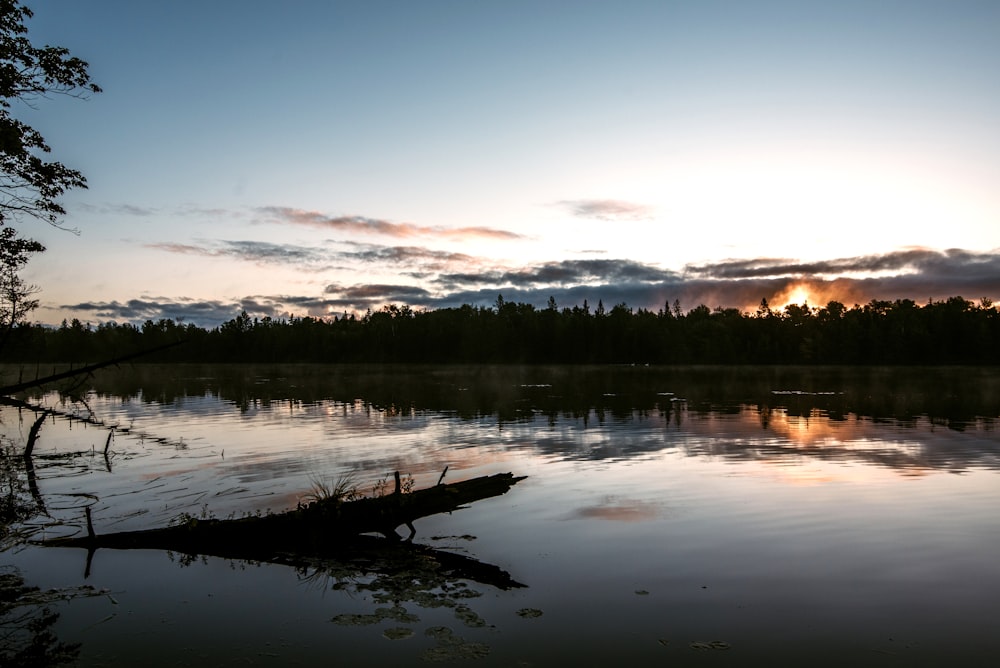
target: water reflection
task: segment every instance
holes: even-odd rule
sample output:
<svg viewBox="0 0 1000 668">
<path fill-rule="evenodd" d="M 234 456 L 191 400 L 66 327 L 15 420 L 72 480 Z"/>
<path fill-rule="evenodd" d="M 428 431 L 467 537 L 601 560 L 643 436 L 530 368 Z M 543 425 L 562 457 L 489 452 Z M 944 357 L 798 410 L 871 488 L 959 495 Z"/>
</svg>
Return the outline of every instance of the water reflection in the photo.
<svg viewBox="0 0 1000 668">
<path fill-rule="evenodd" d="M 228 598 L 206 596 L 220 579 L 218 559 L 183 571 L 155 564 L 149 554 L 98 554 L 91 581 L 132 593 L 136 616 L 122 614 L 77 641 L 114 648 L 132 630 L 136 658 L 163 653 L 163 662 L 185 659 L 169 638 L 194 636 L 210 618 L 240 620 L 218 631 L 240 647 L 283 641 L 260 606 L 262 598 L 284 619 L 306 620 L 296 634 L 286 658 L 315 660 L 351 646 L 356 661 L 411 665 L 439 650 L 497 665 L 573 662 L 645 665 L 715 659 L 691 648 L 699 640 L 725 639 L 732 649 L 710 654 L 748 665 L 773 658 L 778 647 L 791 663 L 809 664 L 819 654 L 840 665 L 863 663 L 876 650 L 899 650 L 898 638 L 907 637 L 906 665 L 933 665 L 955 653 L 965 659 L 994 654 L 998 644 L 986 626 L 997 615 L 997 487 L 1000 387 L 995 371 L 980 369 L 759 369 L 542 368 L 138 367 L 96 376 L 81 403 L 49 390 L 24 398 L 49 413 L 38 431 L 32 488 L 25 467 L 11 458 L 26 525 L 51 537 L 82 531 L 83 506 L 90 506 L 98 533 L 163 526 L 181 512 L 227 514 L 293 507 L 315 477 L 354 473 L 363 487 L 395 470 L 414 475 L 418 488 L 434 484 L 446 464 L 455 480 L 507 470 L 530 478 L 511 495 L 420 525 L 421 543 L 396 566 L 375 559 L 324 555 L 235 573 Z M 39 412 L 5 405 L 0 410 L 5 443 L 19 453 Z M 45 557 L 24 557 L 41 581 L 57 581 L 82 570 L 62 561 L 45 571 Z M 153 643 L 148 629 L 162 627 L 164 613 L 177 626 Z M 422 538 L 437 533 L 478 535 L 474 548 L 462 538 Z M 296 575 L 311 587 L 308 597 L 286 583 Z M 213 636 L 197 647 L 202 654 L 222 646 Z M 68 629 L 80 629 L 100 620 L 77 617 Z M 197 596 L 200 618 L 188 621 Z"/>
<path fill-rule="evenodd" d="M 374 610 L 363 613 L 343 613 L 332 617 L 332 623 L 346 627 L 377 627 L 386 640 L 403 640 L 417 635 L 422 625 L 421 613 L 437 609 L 446 609 L 452 612 L 456 624 L 467 629 L 486 628 L 489 622 L 474 610 L 474 602 L 484 594 L 477 584 L 504 590 L 525 587 L 500 568 L 460 554 L 410 544 L 394 546 L 393 552 L 381 547 L 369 551 L 358 549 L 338 560 L 315 561 L 300 567 L 302 575 L 323 587 L 371 600 Z M 487 643 L 469 640 L 448 626 L 435 625 L 425 627 L 423 633 L 436 641 L 435 647 L 425 650 L 422 658 L 433 661 L 483 657 L 490 652 Z"/>
<path fill-rule="evenodd" d="M 991 368 L 913 367 L 697 367 L 668 368 L 646 367 L 442 367 L 285 365 L 278 367 L 243 365 L 136 365 L 122 369 L 102 371 L 93 378 L 92 389 L 100 396 L 148 404 L 177 405 L 185 402 L 193 412 L 206 396 L 221 400 L 244 412 L 312 404 L 327 400 L 349 405 L 358 400 L 392 417 L 419 411 L 453 412 L 462 417 L 497 416 L 503 421 L 524 419 L 538 412 L 547 416 L 583 416 L 595 408 L 606 418 L 626 417 L 632 412 L 656 409 L 666 413 L 679 400 L 698 410 L 714 410 L 741 404 L 784 407 L 790 415 L 805 416 L 818 408 L 834 418 L 848 414 L 905 421 L 921 415 L 959 428 L 970 420 L 1000 418 L 1000 374 Z M 18 370 L 6 366 L 6 376 L 16 376 Z"/>
<path fill-rule="evenodd" d="M 231 549 L 225 559 L 234 570 L 244 570 L 267 563 L 291 567 L 310 590 L 334 597 L 352 611 L 335 614 L 329 622 L 341 628 L 358 627 L 357 633 L 370 633 L 388 640 L 400 640 L 423 634 L 434 640 L 434 646 L 423 650 L 422 659 L 435 661 L 482 657 L 490 652 L 490 646 L 480 638 L 472 640 L 464 636 L 471 630 L 485 629 L 490 623 L 476 611 L 476 601 L 490 590 L 507 591 L 527 587 L 501 568 L 456 551 L 362 535 L 336 548 L 310 554 L 271 554 L 266 560 L 233 558 Z M 211 551 L 197 554 L 171 553 L 170 560 L 183 568 L 198 564 L 206 564 Z M 431 541 L 451 543 L 475 540 L 475 536 L 434 536 Z M 101 569 L 101 553 L 88 555 L 87 569 Z M 441 623 L 439 611 L 450 611 L 453 622 L 449 625 Z"/>
<path fill-rule="evenodd" d="M 58 395 L 38 393 L 30 400 L 44 405 L 63 401 L 63 410 L 76 410 L 92 422 L 98 413 L 104 427 L 180 450 L 198 450 L 185 460 L 200 470 L 199 457 L 225 459 L 238 483 L 229 494 L 273 476 L 307 476 L 313 463 L 301 454 L 316 448 L 340 448 L 341 461 L 363 471 L 407 470 L 415 474 L 439 468 L 449 457 L 408 457 L 401 445 L 433 449 L 476 448 L 478 453 L 528 448 L 540 455 L 582 461 L 627 458 L 676 449 L 688 455 L 771 462 L 808 458 L 880 466 L 909 473 L 999 468 L 996 429 L 1000 411 L 1000 374 L 988 369 L 793 368 L 495 367 L 420 368 L 404 367 L 324 367 L 158 366 L 152 365 L 99 374 L 83 404 L 68 403 Z M 364 457 L 345 452 L 352 438 L 365 439 Z M 239 432 L 239 441 L 210 431 L 214 423 Z M 278 443 L 288 440 L 288 457 L 282 457 Z M 503 438 L 480 427 L 492 423 Z M 257 439 L 267 449 L 250 447 Z"/>
<path fill-rule="evenodd" d="M 6 565 L 0 569 L 0 645 L 0 665 L 11 668 L 42 668 L 76 663 L 82 645 L 59 640 L 54 628 L 60 616 L 54 609 L 55 605 L 76 598 L 102 595 L 106 593 L 87 586 L 44 591 L 36 587 L 26 585 L 20 571 Z"/>
</svg>

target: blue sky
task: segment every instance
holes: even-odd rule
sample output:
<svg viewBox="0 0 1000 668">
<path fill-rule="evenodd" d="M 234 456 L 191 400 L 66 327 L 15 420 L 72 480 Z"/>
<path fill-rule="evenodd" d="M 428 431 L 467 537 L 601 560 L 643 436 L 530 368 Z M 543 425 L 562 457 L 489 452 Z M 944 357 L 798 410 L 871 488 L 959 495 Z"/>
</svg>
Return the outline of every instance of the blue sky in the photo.
<svg viewBox="0 0 1000 668">
<path fill-rule="evenodd" d="M 91 188 L 66 195 L 66 223 L 79 236 L 25 221 L 23 230 L 49 247 L 28 268 L 25 278 L 42 288 L 37 320 L 138 321 L 167 317 L 211 327 L 245 309 L 258 316 L 342 314 L 392 303 L 432 308 L 505 299 L 572 306 L 585 300 L 657 309 L 665 303 L 751 308 L 765 297 L 773 304 L 908 298 L 921 302 L 953 296 L 1000 299 L 1000 188 L 1000 2 L 309 2 L 136 2 L 51 0 L 35 4 L 29 32 L 34 42 L 62 45 L 90 63 L 93 78 L 106 91 L 86 101 L 53 98 L 15 112 L 46 135 L 57 159 L 84 172 Z"/>
</svg>

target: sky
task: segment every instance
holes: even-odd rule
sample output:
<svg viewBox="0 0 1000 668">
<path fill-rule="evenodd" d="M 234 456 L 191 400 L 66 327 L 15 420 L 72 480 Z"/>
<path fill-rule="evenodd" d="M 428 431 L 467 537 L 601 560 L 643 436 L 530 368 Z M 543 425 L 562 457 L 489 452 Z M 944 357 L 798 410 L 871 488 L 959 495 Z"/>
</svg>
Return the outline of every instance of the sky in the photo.
<svg viewBox="0 0 1000 668">
<path fill-rule="evenodd" d="M 104 92 L 85 100 L 52 97 L 13 111 L 46 136 L 54 159 L 83 172 L 90 187 L 64 195 L 64 231 L 33 220 L 18 227 L 48 248 L 25 269 L 24 278 L 40 288 L 36 321 L 135 322 L 165 318 L 212 328 L 245 310 L 253 317 L 338 316 L 393 304 L 430 309 L 507 300 L 570 307 L 587 302 L 657 310 L 669 305 L 755 309 L 759 302 L 862 305 L 873 299 L 1000 299 L 1000 2 L 958 0 L 656 2 L 437 1 L 233 1 L 35 0 L 28 34 L 35 43 L 64 46 L 86 62 Z"/>
</svg>

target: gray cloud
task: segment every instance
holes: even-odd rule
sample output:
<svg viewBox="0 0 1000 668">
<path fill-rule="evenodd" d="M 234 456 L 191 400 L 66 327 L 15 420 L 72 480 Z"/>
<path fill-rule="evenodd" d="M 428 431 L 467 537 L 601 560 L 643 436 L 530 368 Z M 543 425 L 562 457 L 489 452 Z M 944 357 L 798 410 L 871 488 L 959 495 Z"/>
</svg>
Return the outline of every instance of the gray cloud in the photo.
<svg viewBox="0 0 1000 668">
<path fill-rule="evenodd" d="M 193 204 L 187 204 L 166 209 L 122 203 L 106 203 L 98 205 L 82 203 L 77 206 L 83 211 L 105 215 L 117 215 L 137 217 L 147 217 L 162 214 L 167 214 L 171 216 L 194 216 L 218 218 L 232 218 L 246 215 L 245 211 L 237 209 L 231 209 L 200 207 Z"/>
<path fill-rule="evenodd" d="M 214 327 L 238 314 L 246 305 L 244 301 L 238 300 L 227 302 L 213 300 L 205 301 L 148 297 L 144 297 L 125 301 L 89 302 L 63 305 L 59 308 L 81 313 L 82 319 L 93 317 L 101 321 L 108 321 L 142 323 L 147 320 L 157 321 L 161 319 L 170 319 L 178 323 L 190 323 L 202 327 Z M 252 304 L 254 312 L 263 315 L 274 315 L 274 307 L 254 302 L 245 302 Z"/>
<path fill-rule="evenodd" d="M 353 260 L 368 263 L 384 263 L 403 264 L 409 266 L 419 266 L 429 270 L 434 269 L 440 270 L 445 267 L 452 264 L 473 264 L 481 262 L 481 259 L 462 253 L 439 251 L 423 247 L 407 246 L 387 246 L 347 242 L 343 244 L 350 249 L 336 253 L 338 258 L 345 261 Z"/>
<path fill-rule="evenodd" d="M 278 319 L 306 315 L 325 318 L 334 309 L 342 306 L 341 300 L 310 296 L 280 295 L 251 295 L 226 301 L 212 300 L 173 299 L 164 297 L 144 297 L 127 301 L 89 302 L 60 305 L 60 309 L 78 312 L 82 321 L 92 317 L 100 321 L 129 322 L 139 324 L 149 320 L 171 319 L 178 323 L 190 324 L 209 329 L 216 327 L 245 311 L 252 317 L 261 318 L 268 317 Z"/>
<path fill-rule="evenodd" d="M 386 304 L 404 304 L 412 306 L 420 306 L 430 303 L 433 298 L 432 294 L 423 288 L 417 286 L 407 285 L 377 284 L 363 284 L 347 286 L 333 284 L 326 286 L 324 293 L 329 296 L 326 300 L 330 305 L 336 308 L 362 312 L 368 309 L 377 309 Z"/>
<path fill-rule="evenodd" d="M 105 215 L 123 215 L 137 217 L 147 217 L 159 213 L 158 209 L 151 207 L 142 207 L 130 204 L 122 203 L 109 203 L 100 205 L 96 205 L 85 203 L 81 203 L 76 206 L 81 210 L 91 213 L 95 213 Z"/>
<path fill-rule="evenodd" d="M 263 264 L 293 264 L 302 269 L 320 270 L 330 263 L 330 254 L 321 248 L 289 244 L 276 244 L 268 242 L 217 240 L 200 245 L 168 243 L 164 242 L 160 243 L 147 244 L 146 247 L 179 254 L 197 255 L 207 257 L 225 257 Z"/>
<path fill-rule="evenodd" d="M 342 297 L 364 299 L 375 297 L 396 299 L 405 298 L 426 298 L 430 293 L 426 290 L 417 286 L 401 285 L 369 284 L 346 286 L 331 284 L 324 289 L 325 294 L 336 294 Z"/>
<path fill-rule="evenodd" d="M 687 265 L 684 271 L 690 275 L 718 278 L 747 278 L 771 276 L 811 276 L 900 271 L 931 274 L 937 276 L 976 276 L 983 278 L 1000 275 L 1000 257 L 995 253 L 974 253 L 959 249 L 941 251 L 919 248 L 914 248 L 877 255 L 869 255 L 805 263 L 783 259 L 765 258 L 745 260 L 732 260 L 704 265 Z"/>
<path fill-rule="evenodd" d="M 479 273 L 458 273 L 442 274 L 436 282 L 446 286 L 481 284 L 524 286 L 544 285 L 561 286 L 577 283 L 592 283 L 597 282 L 609 284 L 621 283 L 626 284 L 634 282 L 647 283 L 668 281 L 676 279 L 677 273 L 650 265 L 627 260 L 601 260 L 569 260 L 545 263 L 531 267 L 505 271 L 490 271 Z"/>
<path fill-rule="evenodd" d="M 298 269 L 317 271 L 331 269 L 334 265 L 355 263 L 391 265 L 399 269 L 407 269 L 409 274 L 424 277 L 456 265 L 465 267 L 479 265 L 484 260 L 465 254 L 412 246 L 387 246 L 349 242 L 328 241 L 329 247 L 249 241 L 212 240 L 202 242 L 198 245 L 163 242 L 146 244 L 146 247 L 171 253 L 216 258 L 231 258 L 260 264 L 293 265 Z"/>
<path fill-rule="evenodd" d="M 565 209 L 574 216 L 605 221 L 637 220 L 646 220 L 652 217 L 653 209 L 648 206 L 620 200 L 602 199 L 585 199 L 581 200 L 565 200 L 554 203 L 555 205 Z"/>
<path fill-rule="evenodd" d="M 730 261 L 708 265 L 688 265 L 682 274 L 630 260 L 570 260 L 508 270 L 441 274 L 431 282 L 439 288 L 435 296 L 421 304 L 427 307 L 457 306 L 466 303 L 489 306 L 501 292 L 506 299 L 543 306 L 551 295 L 561 305 L 581 304 L 584 298 L 594 305 L 600 299 L 608 306 L 623 302 L 637 308 L 658 309 L 677 299 L 686 311 L 700 304 L 743 309 L 753 308 L 762 299 L 781 305 L 804 291 L 810 304 L 817 307 L 835 300 L 851 306 L 873 300 L 911 299 L 921 302 L 961 295 L 975 300 L 984 297 L 1000 301 L 1000 251 L 979 253 L 957 249 L 943 251 L 909 249 L 891 253 L 808 263 L 769 258 Z"/>
<path fill-rule="evenodd" d="M 482 271 L 472 271 L 483 259 L 413 247 L 387 247 L 354 245 L 339 254 L 364 263 L 403 263 L 397 274 L 401 278 L 420 277 L 419 282 L 329 284 L 317 295 L 251 295 L 227 302 L 143 297 L 125 302 L 94 302 L 66 305 L 61 308 L 98 318 L 137 322 L 167 318 L 213 328 L 244 309 L 253 316 L 285 317 L 290 314 L 322 317 L 331 313 L 360 312 L 393 303 L 419 308 L 457 307 L 466 304 L 490 307 L 501 293 L 507 301 L 527 302 L 542 309 L 551 296 L 563 308 L 588 302 L 593 309 L 600 300 L 609 309 L 617 303 L 656 311 L 678 301 L 685 312 L 698 305 L 751 310 L 763 299 L 780 306 L 804 291 L 811 306 L 821 306 L 834 299 L 850 306 L 877 300 L 912 299 L 919 303 L 960 295 L 973 301 L 985 297 L 1000 302 L 1000 250 L 984 253 L 955 249 L 940 251 L 909 249 L 891 253 L 804 263 L 774 258 L 761 258 L 688 266 L 680 273 L 632 260 L 589 259 L 549 262 L 521 267 L 492 267 Z M 287 246 L 249 243 L 226 245 L 229 253 L 284 262 L 311 257 Z M 470 270 L 445 272 L 438 270 L 415 271 L 404 265 L 466 266 Z M 172 252 L 205 252 L 199 247 L 174 246 Z"/>
</svg>

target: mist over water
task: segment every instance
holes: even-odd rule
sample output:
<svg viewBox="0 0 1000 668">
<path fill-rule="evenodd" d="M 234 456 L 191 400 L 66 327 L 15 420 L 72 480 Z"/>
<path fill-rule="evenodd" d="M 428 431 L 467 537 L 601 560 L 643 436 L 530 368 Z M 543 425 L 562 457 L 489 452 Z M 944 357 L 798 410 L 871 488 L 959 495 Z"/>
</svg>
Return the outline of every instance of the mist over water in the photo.
<svg viewBox="0 0 1000 668">
<path fill-rule="evenodd" d="M 98 534 L 166 525 L 182 514 L 221 517 L 294 508 L 316 482 L 349 478 L 368 494 L 394 471 L 413 476 L 416 488 L 434 485 L 447 465 L 446 481 L 508 471 L 528 477 L 506 495 L 418 522 L 415 542 L 499 568 L 524 587 L 506 588 L 445 572 L 325 563 L 306 569 L 156 553 L 98 550 L 84 582 L 85 552 L 20 545 L 4 554 L 30 584 L 43 587 L 89 584 L 112 592 L 59 607 L 58 637 L 81 644 L 80 664 L 138 660 L 155 665 L 268 659 L 278 663 L 336 657 L 351 665 L 375 661 L 402 665 L 440 659 L 473 659 L 485 666 L 564 661 L 707 662 L 777 659 L 778 663 L 928 665 L 987 656 L 1000 648 L 988 624 L 1000 610 L 992 595 L 1000 585 L 1000 521 L 994 512 L 1000 497 L 1000 378 L 990 369 L 544 367 L 340 367 L 138 366 L 96 376 L 71 399 L 50 390 L 28 398 L 33 405 L 51 408 L 33 453 L 34 485 L 45 507 L 21 524 L 36 537 L 82 532 L 84 507 L 89 505 Z M 38 411 L 2 407 L 4 443 L 22 447 Z"/>
</svg>

